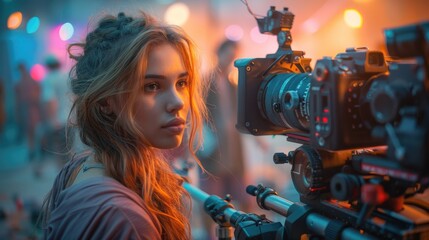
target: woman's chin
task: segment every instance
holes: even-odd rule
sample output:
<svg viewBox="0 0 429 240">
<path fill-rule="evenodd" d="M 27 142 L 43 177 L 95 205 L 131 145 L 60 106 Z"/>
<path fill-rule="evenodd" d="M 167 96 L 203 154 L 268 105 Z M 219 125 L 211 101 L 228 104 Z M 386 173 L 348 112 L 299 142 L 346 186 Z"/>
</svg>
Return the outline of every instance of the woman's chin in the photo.
<svg viewBox="0 0 429 240">
<path fill-rule="evenodd" d="M 158 142 L 152 145 L 154 147 L 160 149 L 173 149 L 179 147 L 181 142 L 181 139 L 170 139 L 165 141 L 159 142 Z"/>
</svg>

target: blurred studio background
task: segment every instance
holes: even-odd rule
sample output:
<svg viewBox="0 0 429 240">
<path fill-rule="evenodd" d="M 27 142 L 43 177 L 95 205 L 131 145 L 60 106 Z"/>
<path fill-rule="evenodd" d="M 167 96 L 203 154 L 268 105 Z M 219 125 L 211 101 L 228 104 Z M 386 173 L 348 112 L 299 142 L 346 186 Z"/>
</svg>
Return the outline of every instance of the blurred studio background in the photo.
<svg viewBox="0 0 429 240">
<path fill-rule="evenodd" d="M 64 142 L 63 131 L 70 107 L 67 86 L 67 74 L 73 64 L 65 52 L 69 43 L 83 40 L 86 34 L 96 23 L 102 13 L 135 12 L 140 9 L 147 11 L 166 22 L 182 26 L 198 45 L 203 60 L 202 73 L 209 73 L 220 59 L 218 46 L 226 40 L 236 41 L 239 47 L 234 58 L 264 57 L 278 48 L 276 37 L 259 33 L 255 19 L 241 0 L 10 0 L 0 0 L 0 239 L 37 239 L 39 235 L 34 232 L 32 225 L 38 209 L 60 168 L 68 157 L 59 153 Z M 256 15 L 265 16 L 271 5 L 280 10 L 287 6 L 295 16 L 292 32 L 292 49 L 305 51 L 307 58 L 312 58 L 312 68 L 317 59 L 327 56 L 333 56 L 349 47 L 364 47 L 385 52 L 383 30 L 429 19 L 426 0 L 248 0 L 249 7 Z M 290 185 L 289 165 L 276 166 L 272 161 L 272 153 L 293 151 L 298 145 L 286 142 L 285 137 L 239 135 L 242 146 L 241 158 L 243 175 L 242 181 L 247 184 L 255 184 L 262 182 L 273 187 L 284 197 L 293 199 L 296 195 Z M 193 228 L 195 240 L 208 237 L 200 223 L 196 221 Z M 227 74 L 229 82 L 234 85 L 237 81 L 236 69 L 230 66 Z M 72 139 L 75 150 L 83 148 L 77 139 Z M 241 193 L 231 193 L 233 197 L 245 193 Z M 263 213 L 255 208 L 249 207 L 253 211 Z"/>
</svg>

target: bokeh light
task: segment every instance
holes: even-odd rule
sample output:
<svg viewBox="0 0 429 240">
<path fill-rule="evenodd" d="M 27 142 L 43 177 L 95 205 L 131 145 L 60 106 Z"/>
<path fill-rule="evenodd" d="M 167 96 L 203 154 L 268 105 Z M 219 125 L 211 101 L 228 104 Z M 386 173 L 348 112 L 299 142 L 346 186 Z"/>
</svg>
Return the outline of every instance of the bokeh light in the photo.
<svg viewBox="0 0 429 240">
<path fill-rule="evenodd" d="M 232 68 L 230 72 L 228 74 L 228 79 L 230 83 L 234 86 L 238 86 L 238 68 L 234 68 L 236 67 Z"/>
<path fill-rule="evenodd" d="M 27 33 L 31 34 L 36 32 L 39 28 L 40 24 L 40 19 L 37 17 L 33 17 L 27 22 L 26 29 Z"/>
<path fill-rule="evenodd" d="M 22 13 L 18 11 L 13 13 L 9 16 L 7 23 L 7 27 L 10 29 L 16 29 L 21 25 L 22 21 Z"/>
<path fill-rule="evenodd" d="M 363 22 L 361 14 L 356 10 L 354 9 L 348 9 L 344 11 L 344 20 L 348 26 L 354 28 L 358 28 L 362 27 L 362 22 Z"/>
<path fill-rule="evenodd" d="M 303 24 L 303 28 L 305 32 L 310 33 L 314 33 L 318 31 L 320 27 L 319 23 L 315 21 L 315 20 L 311 18 L 311 19 L 306 20 Z"/>
<path fill-rule="evenodd" d="M 74 32 L 74 28 L 72 24 L 70 23 L 66 23 L 62 25 L 59 30 L 59 35 L 61 40 L 66 41 L 70 39 L 73 36 Z"/>
<path fill-rule="evenodd" d="M 250 33 L 250 34 L 252 41 L 254 41 L 256 43 L 265 43 L 267 41 L 268 37 L 266 34 L 261 34 L 258 27 L 253 27 Z"/>
<path fill-rule="evenodd" d="M 237 25 L 229 25 L 225 30 L 225 37 L 230 40 L 234 41 L 238 41 L 242 39 L 244 34 L 243 28 Z"/>
<path fill-rule="evenodd" d="M 185 4 L 180 2 L 178 2 L 169 6 L 166 11 L 164 17 L 165 22 L 176 25 L 181 26 L 185 24 L 189 17 L 189 13 L 190 13 L 189 7 Z"/>
<path fill-rule="evenodd" d="M 40 64 L 35 64 L 30 70 L 30 76 L 35 80 L 39 82 L 43 80 L 46 74 L 46 70 L 44 66 Z"/>
</svg>

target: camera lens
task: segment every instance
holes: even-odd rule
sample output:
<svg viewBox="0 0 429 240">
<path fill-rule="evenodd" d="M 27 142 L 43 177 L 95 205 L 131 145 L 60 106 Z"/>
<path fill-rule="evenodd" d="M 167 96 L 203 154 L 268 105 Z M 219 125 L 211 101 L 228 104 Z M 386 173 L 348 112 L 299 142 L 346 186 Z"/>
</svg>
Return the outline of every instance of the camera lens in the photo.
<svg viewBox="0 0 429 240">
<path fill-rule="evenodd" d="M 311 78 L 310 74 L 304 73 L 300 74 L 290 73 L 285 73 L 283 74 L 277 74 L 268 76 L 261 85 L 258 94 L 258 106 L 263 116 L 268 120 L 279 127 L 293 129 L 298 129 L 304 131 L 308 131 L 309 127 L 309 98 L 310 82 Z"/>
</svg>

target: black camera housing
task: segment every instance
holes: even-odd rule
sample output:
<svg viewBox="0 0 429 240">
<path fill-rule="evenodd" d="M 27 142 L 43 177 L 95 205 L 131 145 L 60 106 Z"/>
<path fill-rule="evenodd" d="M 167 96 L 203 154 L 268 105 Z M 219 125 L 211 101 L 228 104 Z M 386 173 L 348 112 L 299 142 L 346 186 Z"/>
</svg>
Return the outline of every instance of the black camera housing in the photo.
<svg viewBox="0 0 429 240">
<path fill-rule="evenodd" d="M 371 113 L 368 109 L 363 107 L 366 103 L 367 88 L 377 77 L 385 75 L 388 69 L 383 53 L 379 51 L 370 51 L 366 48 L 349 48 L 346 52 L 337 54 L 336 59 L 325 58 L 317 61 L 312 75 L 310 95 L 310 139 L 312 147 L 336 150 L 358 148 L 381 145 L 383 145 L 383 139 L 372 138 L 372 124 Z"/>
<path fill-rule="evenodd" d="M 301 143 L 301 147 L 287 153 L 276 153 L 273 158 L 275 164 L 288 163 L 292 165 L 290 173 L 295 189 L 300 193 L 300 201 L 326 217 L 332 219 L 344 229 L 356 229 L 356 237 L 347 236 L 354 239 L 369 233 L 379 238 L 400 239 L 410 238 L 421 239 L 429 234 L 428 204 L 413 200 L 413 196 L 429 189 L 429 21 L 418 24 L 385 30 L 386 44 L 390 60 L 386 61 L 384 54 L 379 51 L 371 51 L 366 48 L 351 48 L 333 58 L 323 58 L 316 62 L 314 71 L 309 71 L 309 60 L 302 57 L 303 53 L 290 50 L 290 41 L 279 41 L 279 50 L 274 54 L 268 54 L 266 58 L 240 59 L 234 62 L 239 71 L 238 100 L 238 118 L 237 127 L 240 132 L 256 135 L 283 134 L 287 136 L 287 141 Z M 257 19 L 261 32 L 270 30 L 272 34 L 282 29 L 281 22 L 291 27 L 291 13 L 286 16 L 274 12 L 272 7 L 265 19 Z M 287 209 L 284 236 L 301 228 L 306 233 L 313 232 L 309 230 L 317 221 L 310 220 L 311 225 L 299 224 L 288 221 L 289 217 L 298 218 L 291 209 Z M 277 35 L 279 40 L 292 39 L 289 32 Z M 332 231 L 320 231 L 321 235 L 332 238 Z M 269 25 L 261 29 L 261 23 Z M 337 234 L 336 238 L 347 237 Z M 417 212 L 413 207 L 421 208 Z M 298 232 L 296 239 L 301 238 Z"/>
</svg>

